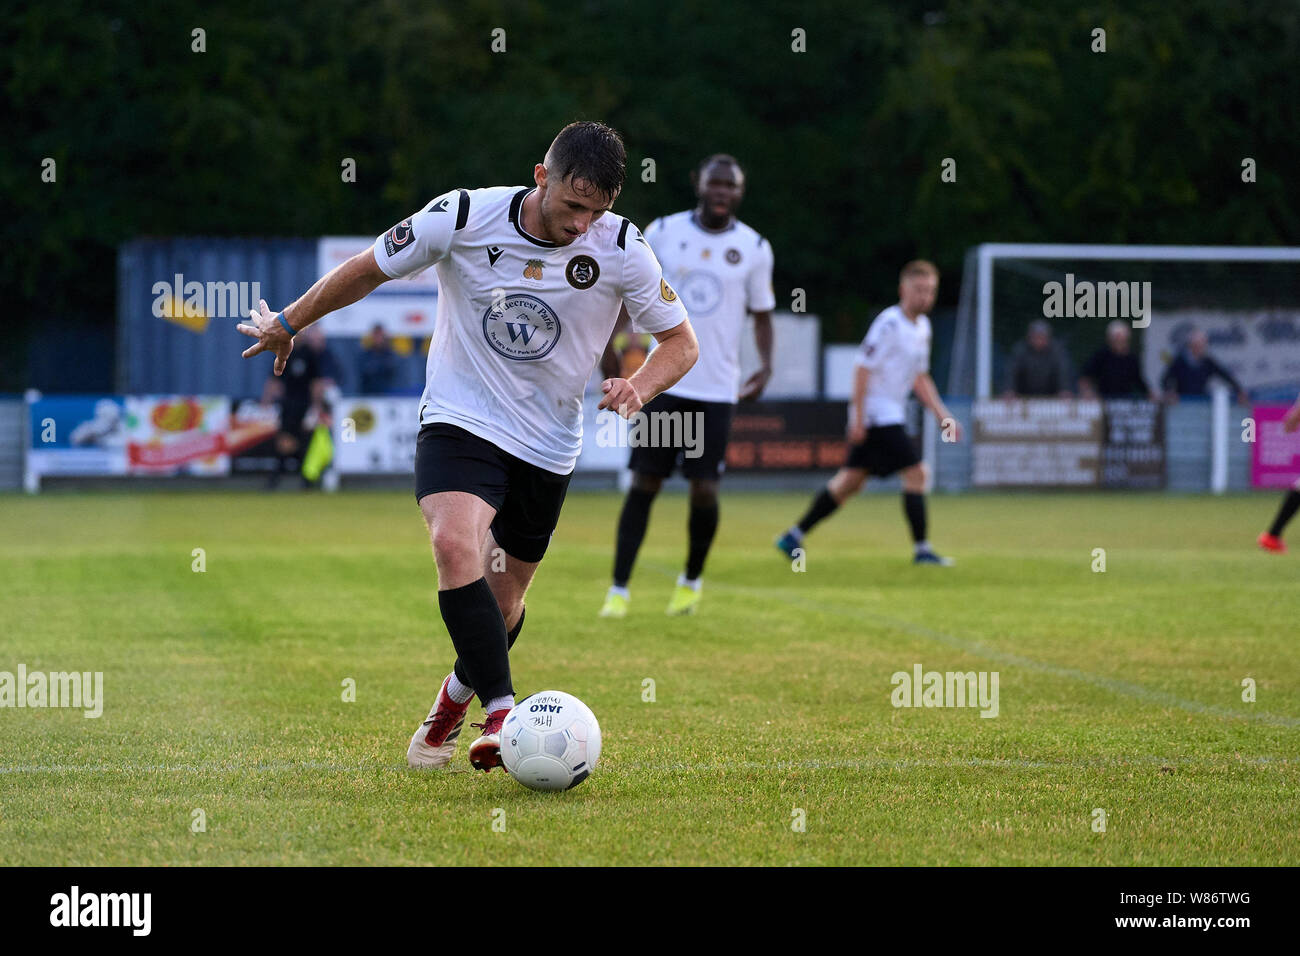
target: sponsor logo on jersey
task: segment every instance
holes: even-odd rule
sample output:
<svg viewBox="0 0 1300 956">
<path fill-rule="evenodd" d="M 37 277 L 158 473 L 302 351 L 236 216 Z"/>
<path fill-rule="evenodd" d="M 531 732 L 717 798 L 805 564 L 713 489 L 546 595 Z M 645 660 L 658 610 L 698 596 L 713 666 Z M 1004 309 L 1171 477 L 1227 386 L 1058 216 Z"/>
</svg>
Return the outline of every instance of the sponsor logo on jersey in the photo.
<svg viewBox="0 0 1300 956">
<path fill-rule="evenodd" d="M 483 333 L 488 343 L 498 354 L 515 361 L 527 361 L 543 358 L 554 348 L 560 337 L 561 325 L 557 314 L 538 297 L 521 293 L 516 293 L 505 297 L 486 311 L 483 318 Z"/>
<path fill-rule="evenodd" d="M 680 279 L 681 296 L 686 307 L 692 317 L 701 317 L 709 315 L 715 311 L 723 301 L 724 291 L 721 279 L 712 272 L 699 269 L 689 272 Z"/>
<path fill-rule="evenodd" d="M 541 281 L 543 277 L 543 262 L 539 259 L 530 259 L 526 263 L 522 274 L 524 278 Z"/>
<path fill-rule="evenodd" d="M 494 267 L 496 263 L 503 253 L 504 250 L 496 246 L 492 246 L 486 248 L 490 267 Z"/>
<path fill-rule="evenodd" d="M 414 237 L 412 221 L 408 218 L 399 223 L 387 232 L 384 237 L 386 253 L 391 257 L 411 243 Z"/>
<path fill-rule="evenodd" d="M 661 280 L 661 297 L 665 302 L 670 303 L 677 301 L 677 294 L 662 277 Z"/>
<path fill-rule="evenodd" d="M 727 262 L 734 265 L 740 263 L 742 257 L 740 251 L 734 248 L 730 248 L 726 251 L 725 256 Z"/>
<path fill-rule="evenodd" d="M 576 256 L 568 262 L 565 273 L 568 283 L 573 287 L 580 290 L 589 289 L 599 278 L 600 270 L 597 261 L 591 257 L 584 254 Z"/>
</svg>

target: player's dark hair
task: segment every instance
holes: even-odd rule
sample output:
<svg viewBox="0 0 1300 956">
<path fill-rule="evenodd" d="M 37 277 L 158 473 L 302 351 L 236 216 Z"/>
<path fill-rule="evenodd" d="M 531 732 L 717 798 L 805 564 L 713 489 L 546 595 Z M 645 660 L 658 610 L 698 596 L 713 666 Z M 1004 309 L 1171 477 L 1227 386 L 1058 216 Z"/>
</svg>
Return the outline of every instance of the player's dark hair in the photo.
<svg viewBox="0 0 1300 956">
<path fill-rule="evenodd" d="M 625 183 L 626 153 L 622 139 L 617 131 L 601 122 L 573 122 L 562 129 L 547 151 L 545 162 L 548 173 L 572 184 L 580 180 L 599 193 L 611 198 L 621 191 Z"/>
</svg>

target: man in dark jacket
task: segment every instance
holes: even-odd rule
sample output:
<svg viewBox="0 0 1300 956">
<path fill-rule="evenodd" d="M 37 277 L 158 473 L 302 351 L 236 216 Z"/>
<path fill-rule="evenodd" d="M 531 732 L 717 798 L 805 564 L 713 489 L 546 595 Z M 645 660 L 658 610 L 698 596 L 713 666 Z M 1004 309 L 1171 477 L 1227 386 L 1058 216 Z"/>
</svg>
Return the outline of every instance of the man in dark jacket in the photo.
<svg viewBox="0 0 1300 956">
<path fill-rule="evenodd" d="M 1108 324 L 1106 332 L 1106 345 L 1095 352 L 1084 366 L 1080 379 L 1080 390 L 1085 398 L 1132 398 L 1149 397 L 1153 402 L 1157 397 L 1144 380 L 1138 360 L 1130 353 L 1130 328 L 1124 321 L 1116 320 Z"/>
<path fill-rule="evenodd" d="M 1186 346 L 1169 365 L 1161 379 L 1161 386 L 1170 402 L 1177 401 L 1180 397 L 1206 396 L 1208 380 L 1216 374 L 1232 388 L 1240 404 L 1248 403 L 1248 397 L 1243 387 L 1229 371 L 1208 355 L 1208 336 L 1204 331 L 1195 329 L 1187 339 Z"/>
<path fill-rule="evenodd" d="M 1052 329 L 1047 321 L 1039 319 L 1030 324 L 1026 337 L 1014 347 L 1006 371 L 1005 397 L 1068 397 L 1072 396 L 1069 364 L 1064 349 L 1052 337 Z"/>
</svg>

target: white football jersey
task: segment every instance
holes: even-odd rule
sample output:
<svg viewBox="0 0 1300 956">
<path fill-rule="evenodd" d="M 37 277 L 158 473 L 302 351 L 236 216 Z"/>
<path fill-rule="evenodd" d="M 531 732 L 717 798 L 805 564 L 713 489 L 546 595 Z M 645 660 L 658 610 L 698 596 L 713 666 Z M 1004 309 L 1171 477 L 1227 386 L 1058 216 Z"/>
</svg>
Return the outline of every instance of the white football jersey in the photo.
<svg viewBox="0 0 1300 956">
<path fill-rule="evenodd" d="M 694 211 L 685 211 L 654 220 L 645 231 L 645 237 L 654 250 L 665 275 L 684 303 L 699 343 L 699 359 L 690 371 L 667 391 L 673 395 L 700 400 L 735 403 L 739 391 L 741 338 L 745 329 L 746 312 L 770 311 L 776 306 L 772 284 L 773 256 L 770 244 L 753 229 L 737 220 L 721 232 L 706 231 L 696 221 Z"/>
<path fill-rule="evenodd" d="M 521 209 L 530 186 L 451 190 L 376 239 L 373 253 L 384 274 L 401 279 L 434 264 L 440 282 L 436 321 L 427 360 L 425 389 L 420 402 L 420 423 L 454 423 L 523 460 L 560 475 L 571 472 L 581 449 L 584 389 L 625 303 L 637 332 L 659 333 L 681 324 L 688 316 L 640 231 L 626 219 L 608 212 L 592 222 L 586 234 L 566 246 L 533 237 L 523 229 Z"/>
<path fill-rule="evenodd" d="M 866 426 L 904 424 L 906 404 L 917 376 L 929 369 L 931 341 L 931 326 L 927 315 L 921 314 L 913 321 L 908 319 L 898 304 L 882 311 L 872 322 L 857 354 L 855 365 L 870 370 L 864 403 L 863 420 Z"/>
</svg>

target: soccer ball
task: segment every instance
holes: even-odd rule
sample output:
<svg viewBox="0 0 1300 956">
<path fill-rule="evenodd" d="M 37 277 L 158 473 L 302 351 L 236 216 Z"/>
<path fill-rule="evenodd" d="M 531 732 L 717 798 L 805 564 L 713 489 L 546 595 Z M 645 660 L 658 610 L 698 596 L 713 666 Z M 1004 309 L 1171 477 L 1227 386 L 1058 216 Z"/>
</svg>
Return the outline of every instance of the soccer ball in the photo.
<svg viewBox="0 0 1300 956">
<path fill-rule="evenodd" d="M 567 693 L 556 691 L 542 691 L 519 701 L 506 717 L 501 730 L 501 758 L 506 771 L 522 785 L 534 790 L 553 791 L 572 789 L 587 778 L 599 759 L 601 747 L 601 732 L 594 714 L 582 701 Z"/>
</svg>

